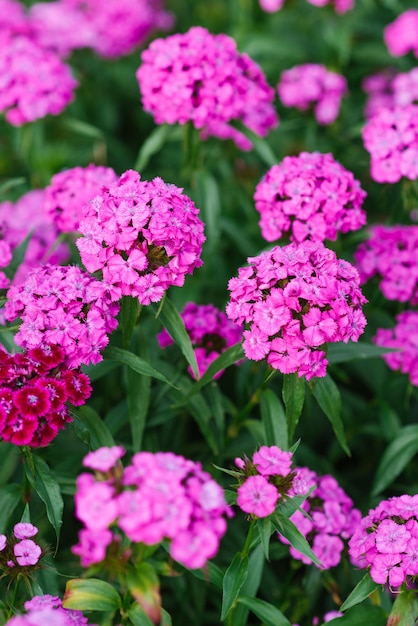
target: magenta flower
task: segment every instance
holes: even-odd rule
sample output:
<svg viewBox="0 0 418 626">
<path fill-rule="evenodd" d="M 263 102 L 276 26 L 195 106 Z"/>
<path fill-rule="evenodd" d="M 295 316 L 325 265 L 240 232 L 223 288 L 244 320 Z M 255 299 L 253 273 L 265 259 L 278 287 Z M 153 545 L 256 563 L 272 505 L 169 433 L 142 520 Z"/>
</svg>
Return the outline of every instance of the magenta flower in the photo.
<svg viewBox="0 0 418 626">
<path fill-rule="evenodd" d="M 38 532 L 38 528 L 30 523 L 17 523 L 14 527 L 13 531 L 14 535 L 17 539 L 26 539 L 35 536 Z"/>
<path fill-rule="evenodd" d="M 408 9 L 399 15 L 396 20 L 384 28 L 384 40 L 390 54 L 396 57 L 406 55 L 410 51 L 418 58 L 418 9 Z"/>
<path fill-rule="evenodd" d="M 267 357 L 269 365 L 283 373 L 296 373 L 309 379 L 326 375 L 325 347 L 328 342 L 357 341 L 366 323 L 361 307 L 366 301 L 360 290 L 358 273 L 348 262 L 337 259 L 336 255 L 319 243 L 305 242 L 281 247 L 276 247 L 256 257 L 248 259 L 249 267 L 239 268 L 238 277 L 230 279 L 228 287 L 231 292 L 231 298 L 226 309 L 227 316 L 237 323 L 245 325 L 243 348 L 247 358 L 257 361 Z"/>
<path fill-rule="evenodd" d="M 188 197 L 182 194 L 182 190 L 157 178 L 150 182 L 141 181 L 138 173 L 131 170 L 124 173 L 116 183 L 105 189 L 85 207 L 84 218 L 81 222 L 80 229 L 84 236 L 76 241 L 84 266 L 91 272 L 102 271 L 104 282 L 115 300 L 124 295 L 136 296 L 142 304 L 146 305 L 160 300 L 170 285 L 183 286 L 186 275 L 202 265 L 200 255 L 204 240 L 203 225 L 198 216 L 199 211 Z"/>
<path fill-rule="evenodd" d="M 259 518 L 263 518 L 269 516 L 274 512 L 279 495 L 276 487 L 268 482 L 264 476 L 259 475 L 257 476 L 249 476 L 241 486 L 237 489 L 237 505 L 245 512 L 253 515 Z"/>
<path fill-rule="evenodd" d="M 229 347 L 241 341 L 242 335 L 242 328 L 230 321 L 224 313 L 212 305 L 199 305 L 191 302 L 186 304 L 180 314 L 182 318 L 194 348 L 198 366 L 199 376 L 203 375 L 213 361 Z M 164 348 L 174 342 L 165 329 L 157 336 L 160 346 Z M 216 374 L 215 378 L 219 378 L 223 372 L 223 370 Z M 194 377 L 193 372 L 189 366 L 188 371 Z"/>
<path fill-rule="evenodd" d="M 414 311 L 405 311 L 396 316 L 396 326 L 392 329 L 378 329 L 376 335 L 373 340 L 377 345 L 388 348 L 392 348 L 396 351 L 382 355 L 388 366 L 393 370 L 398 370 L 409 375 L 411 384 L 418 386 L 418 312 Z"/>
<path fill-rule="evenodd" d="M 300 243 L 305 240 L 322 241 L 326 239 L 335 240 L 339 231 L 343 233 L 360 229 L 366 222 L 366 216 L 361 207 L 366 195 L 353 175 L 336 161 L 331 154 L 309 153 L 303 152 L 298 156 L 286 156 L 281 163 L 272 167 L 258 184 L 254 193 L 255 206 L 261 216 L 260 225 L 263 237 L 268 241 L 277 240 L 289 233 L 291 241 Z"/>
<path fill-rule="evenodd" d="M 292 462 L 292 453 L 283 451 L 276 446 L 261 446 L 257 452 L 253 456 L 253 462 L 257 470 L 262 476 L 279 475 L 284 477 L 290 474 Z"/>
<path fill-rule="evenodd" d="M 261 69 L 250 57 L 237 51 L 235 41 L 225 34 L 213 35 L 201 27 L 193 27 L 186 33 L 173 35 L 165 39 L 155 39 L 141 55 L 142 63 L 137 73 L 144 109 L 152 114 L 157 124 L 191 123 L 198 129 L 202 129 L 203 137 L 214 136 L 224 139 L 233 139 L 240 148 L 246 150 L 251 149 L 252 143 L 229 123 L 233 120 L 238 120 L 263 138 L 279 121 L 273 105 L 274 90 L 269 86 Z"/>
<path fill-rule="evenodd" d="M 324 65 L 308 63 L 283 71 L 277 88 L 280 99 L 285 107 L 295 107 L 301 111 L 305 111 L 312 108 L 316 119 L 319 124 L 326 125 L 333 123 L 338 116 L 342 98 L 347 91 L 347 82 L 343 76 L 327 70 Z"/>
<path fill-rule="evenodd" d="M 113 468 L 117 461 L 124 456 L 125 452 L 124 448 L 120 446 L 115 446 L 111 447 L 103 447 L 88 453 L 83 460 L 83 465 L 91 469 L 102 472 L 106 472 Z"/>
<path fill-rule="evenodd" d="M 32 566 L 38 563 L 40 557 L 42 553 L 42 548 L 33 541 L 29 539 L 25 539 L 14 545 L 13 551 L 18 564 L 23 567 L 28 566 Z"/>
</svg>

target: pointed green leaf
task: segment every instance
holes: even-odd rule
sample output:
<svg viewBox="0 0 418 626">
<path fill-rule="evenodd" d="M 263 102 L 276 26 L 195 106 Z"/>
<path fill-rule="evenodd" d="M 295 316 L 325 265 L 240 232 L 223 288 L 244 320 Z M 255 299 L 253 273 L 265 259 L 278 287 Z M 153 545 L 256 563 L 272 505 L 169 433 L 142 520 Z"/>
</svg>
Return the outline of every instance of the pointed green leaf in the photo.
<svg viewBox="0 0 418 626">
<path fill-rule="evenodd" d="M 288 440 L 292 439 L 297 425 L 303 409 L 305 394 L 305 378 L 299 378 L 295 372 L 294 374 L 286 374 L 284 375 L 282 395 L 286 410 L 286 415 L 288 435 Z"/>
<path fill-rule="evenodd" d="M 110 447 L 115 445 L 115 442 L 110 432 L 101 418 L 94 409 L 86 405 L 79 407 L 71 407 L 69 412 L 81 422 L 82 428 L 80 435 L 82 440 L 89 445 L 92 450 L 105 446 Z"/>
<path fill-rule="evenodd" d="M 261 417 L 265 429 L 266 437 L 266 444 L 270 446 L 275 445 L 284 450 L 288 450 L 288 437 L 286 417 L 284 411 L 282 403 L 275 393 L 269 389 L 261 392 L 260 401 Z"/>
<path fill-rule="evenodd" d="M 351 342 L 349 343 L 340 342 L 336 343 L 330 343 L 327 348 L 327 360 L 332 364 L 347 362 L 353 360 L 375 358 L 391 352 L 395 352 L 395 349 L 378 346 L 374 344 L 363 342 Z"/>
<path fill-rule="evenodd" d="M 133 451 L 136 452 L 140 451 L 142 446 L 142 440 L 151 397 L 151 378 L 146 376 L 141 375 L 127 367 L 126 374 L 127 398 L 129 418 L 131 428 Z M 131 345 L 132 349 L 136 353 L 140 353 L 146 358 L 148 358 L 148 353 L 146 343 L 140 333 L 138 328 L 136 328 L 132 337 Z"/>
<path fill-rule="evenodd" d="M 339 389 L 328 373 L 324 378 L 320 378 L 315 381 L 312 393 L 322 410 L 329 420 L 339 443 L 349 457 L 351 454 L 346 441 L 343 423 L 341 417 L 341 398 Z"/>
<path fill-rule="evenodd" d="M 20 485 L 16 484 L 8 484 L 0 489 L 0 533 L 4 534 L 7 529 L 8 522 L 17 506 L 22 502 L 22 489 Z"/>
<path fill-rule="evenodd" d="M 160 626 L 172 626 L 172 620 L 171 616 L 166 610 L 162 609 L 161 612 L 161 617 Z"/>
<path fill-rule="evenodd" d="M 277 530 L 288 540 L 293 547 L 320 567 L 322 566 L 319 560 L 313 552 L 311 547 L 304 536 L 302 534 L 289 518 L 280 513 L 276 513 L 271 516 L 272 522 Z"/>
<path fill-rule="evenodd" d="M 374 590 L 378 588 L 378 584 L 373 581 L 370 576 L 369 572 L 367 572 L 349 595 L 340 608 L 341 611 L 344 611 L 360 603 L 368 597 Z"/>
<path fill-rule="evenodd" d="M 272 167 L 278 163 L 278 159 L 273 152 L 273 151 L 267 141 L 239 122 L 235 122 L 234 124 L 238 129 L 243 134 L 250 140 L 253 145 L 253 148 L 260 158 L 268 167 Z"/>
<path fill-rule="evenodd" d="M 126 580 L 128 589 L 135 600 L 154 624 L 158 623 L 161 618 L 161 604 L 160 585 L 158 577 L 152 565 L 146 562 L 142 562 L 138 566 L 130 568 L 127 573 Z"/>
<path fill-rule="evenodd" d="M 261 543 L 266 560 L 269 560 L 269 549 L 270 539 L 273 531 L 270 517 L 265 517 L 267 518 L 262 518 L 257 520 L 257 527 Z"/>
<path fill-rule="evenodd" d="M 167 384 L 171 385 L 170 381 L 160 372 L 151 366 L 148 362 L 126 350 L 113 346 L 108 346 L 103 353 L 105 359 L 116 361 L 128 366 L 134 371 L 145 376 L 149 376 L 158 379 Z"/>
<path fill-rule="evenodd" d="M 196 378 L 198 378 L 198 368 L 195 353 L 189 336 L 185 328 L 184 323 L 174 304 L 165 296 L 162 306 L 158 311 L 157 315 L 174 342 L 178 345 L 191 368 Z"/>
<path fill-rule="evenodd" d="M 249 608 L 266 626 L 291 626 L 291 624 L 281 611 L 272 605 L 262 600 L 243 596 L 238 599 L 238 602 L 243 604 Z"/>
<path fill-rule="evenodd" d="M 131 337 L 138 318 L 139 312 L 140 310 L 138 298 L 130 296 L 123 296 L 121 301 L 120 318 L 120 327 L 122 334 L 124 349 L 129 349 Z"/>
<path fill-rule="evenodd" d="M 240 591 L 248 575 L 248 556 L 237 553 L 225 573 L 223 581 L 223 591 L 221 615 L 221 622 L 225 619 L 237 600 Z"/>
<path fill-rule="evenodd" d="M 32 456 L 33 464 L 33 468 L 25 457 L 25 469 L 26 475 L 31 485 L 45 505 L 48 519 L 55 530 L 58 544 L 62 522 L 63 508 L 63 501 L 59 485 L 46 462 L 38 456 L 34 455 Z"/>
<path fill-rule="evenodd" d="M 395 439 L 388 446 L 382 456 L 375 475 L 372 491 L 372 495 L 377 495 L 392 483 L 408 464 L 418 451 L 418 425 L 410 425 L 401 429 Z"/>
<path fill-rule="evenodd" d="M 154 129 L 143 143 L 138 155 L 137 160 L 134 166 L 134 169 L 140 172 L 146 167 L 151 157 L 158 152 L 169 138 L 175 128 L 171 125 L 163 124 L 158 126 Z"/>
<path fill-rule="evenodd" d="M 408 626 L 415 625 L 418 620 L 418 602 L 415 591 L 411 590 L 404 590 L 397 595 L 387 622 L 387 626 Z"/>
<path fill-rule="evenodd" d="M 136 603 L 132 605 L 128 611 L 128 616 L 130 620 L 134 626 L 155 626 L 155 623 L 150 619 L 141 606 Z"/>
<path fill-rule="evenodd" d="M 220 210 L 221 206 L 220 195 L 217 181 L 207 170 L 198 170 L 194 172 L 194 178 L 196 185 L 196 203 L 202 213 L 202 219 L 205 225 L 205 229 L 207 238 L 207 242 L 209 246 L 214 246 L 220 234 Z"/>
<path fill-rule="evenodd" d="M 114 611 L 120 609 L 122 605 L 121 598 L 113 585 L 99 579 L 89 578 L 91 579 L 72 579 L 67 582 L 63 602 L 63 607 L 67 609 L 103 611 Z"/>
</svg>

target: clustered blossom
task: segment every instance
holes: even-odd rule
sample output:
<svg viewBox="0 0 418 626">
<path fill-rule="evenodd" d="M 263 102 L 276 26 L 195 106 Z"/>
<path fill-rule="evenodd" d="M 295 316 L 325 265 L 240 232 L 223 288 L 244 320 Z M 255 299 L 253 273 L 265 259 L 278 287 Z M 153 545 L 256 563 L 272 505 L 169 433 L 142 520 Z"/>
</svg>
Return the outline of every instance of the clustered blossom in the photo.
<svg viewBox="0 0 418 626">
<path fill-rule="evenodd" d="M 418 105 L 410 104 L 406 106 L 396 106 L 391 109 L 381 109 L 364 126 L 362 134 L 365 149 L 371 154 L 371 167 L 370 171 L 372 179 L 380 183 L 386 182 L 395 183 L 403 177 L 413 180 L 418 179 Z"/>
<path fill-rule="evenodd" d="M 28 21 L 35 35 L 43 44 L 56 50 L 62 54 L 67 54 L 77 48 L 89 47 L 105 58 L 116 58 L 130 53 L 144 42 L 153 31 L 170 29 L 174 21 L 172 15 L 163 10 L 163 0 L 105 0 L 61 0 L 54 2 L 40 2 L 31 7 L 28 14 Z"/>
<path fill-rule="evenodd" d="M 5 113 L 6 121 L 15 126 L 20 126 L 28 122 L 50 115 L 56 115 L 62 112 L 71 101 L 77 82 L 73 77 L 70 70 L 55 53 L 44 48 L 29 37 L 22 35 L 16 35 L 4 29 L 0 34 L 0 111 Z"/>
<path fill-rule="evenodd" d="M 226 517 L 233 515 L 225 501 L 222 488 L 202 468 L 200 464 L 168 452 L 153 453 L 141 452 L 134 455 L 131 464 L 122 470 L 119 460 L 124 450 L 117 446 L 108 450 L 102 448 L 89 455 L 84 465 L 99 471 L 95 476 L 83 472 L 77 479 L 77 492 L 75 498 L 77 518 L 86 526 L 79 532 L 79 543 L 71 549 L 81 557 L 81 564 L 85 567 L 105 560 L 108 546 L 118 547 L 123 532 L 133 544 L 155 545 L 166 539 L 170 540 L 170 554 L 173 559 L 192 569 L 203 567 L 218 551 L 220 540 L 226 530 Z"/>
<path fill-rule="evenodd" d="M 396 316 L 396 326 L 392 329 L 382 328 L 378 329 L 373 341 L 378 345 L 387 348 L 391 348 L 396 351 L 381 355 L 392 370 L 397 370 L 409 375 L 410 380 L 413 385 L 418 386 L 418 311 L 404 311 Z"/>
<path fill-rule="evenodd" d="M 76 167 L 58 173 L 53 176 L 50 183 L 45 190 L 44 210 L 59 231 L 67 233 L 77 231 L 81 220 L 84 216 L 83 207 L 106 187 L 110 186 L 118 180 L 118 176 L 112 168 L 91 164 L 86 167 Z"/>
<path fill-rule="evenodd" d="M 327 70 L 324 65 L 308 63 L 296 66 L 282 72 L 277 88 L 280 99 L 285 107 L 294 107 L 301 111 L 313 109 L 316 120 L 319 124 L 326 125 L 333 123 L 338 116 L 342 98 L 347 91 L 347 82 L 343 75 Z"/>
<path fill-rule="evenodd" d="M 354 0 L 308 0 L 309 3 L 315 6 L 320 7 L 324 6 L 328 4 L 333 4 L 336 13 L 341 14 L 345 13 L 353 8 L 354 4 Z M 281 9 L 283 5 L 285 0 L 259 0 L 260 6 L 264 11 L 271 13 L 275 12 Z"/>
<path fill-rule="evenodd" d="M 337 566 L 341 559 L 341 554 L 345 547 L 345 540 L 349 539 L 357 527 L 361 518 L 361 514 L 359 510 L 353 507 L 353 502 L 339 485 L 335 478 L 329 475 L 320 476 L 308 468 L 296 468 L 296 475 L 293 480 L 293 485 L 289 493 L 290 496 L 306 495 L 314 487 L 309 496 L 305 499 L 300 508 L 304 510 L 308 515 L 307 517 L 299 510 L 294 513 L 290 519 L 309 542 L 315 555 L 321 563 L 323 569 L 327 569 Z M 290 551 L 291 556 L 308 565 L 313 561 L 291 546 Z M 278 534 L 280 540 L 284 543 L 289 543 L 282 535 Z"/>
<path fill-rule="evenodd" d="M 17 34 L 17 33 L 24 34 L 28 33 L 28 26 L 24 6 L 17 0 L 0 0 L 0 29 L 2 32 L 6 31 Z"/>
<path fill-rule="evenodd" d="M 41 447 L 48 445 L 71 419 L 66 402 L 78 406 L 83 405 L 92 392 L 88 377 L 79 371 L 67 368 L 64 364 L 64 351 L 58 346 L 46 346 L 42 348 L 35 348 L 23 353 L 9 354 L 0 350 L 0 437 L 4 440 L 20 446 Z"/>
<path fill-rule="evenodd" d="M 13 536 L 9 538 L 4 534 L 0 535 L 0 567 L 6 568 L 10 574 L 18 573 L 23 568 L 31 568 L 37 564 L 42 556 L 42 548 L 32 539 L 38 532 L 38 528 L 30 523 L 17 523 L 14 527 Z"/>
<path fill-rule="evenodd" d="M 117 326 L 116 316 L 119 309 L 118 303 L 112 302 L 103 283 L 95 279 L 76 266 L 61 266 L 45 265 L 31 271 L 23 283 L 11 286 L 7 293 L 7 301 L 5 307 L 5 319 L 11 321 L 20 317 L 22 322 L 14 339 L 17 345 L 27 348 L 43 347 L 47 345 L 58 345 L 63 348 L 66 367 L 75 368 L 83 364 L 97 363 L 102 360 L 101 352 L 108 343 L 108 336 Z"/>
<path fill-rule="evenodd" d="M 291 473 L 292 453 L 284 451 L 276 446 L 261 446 L 257 452 L 253 454 L 252 460 L 239 458 L 235 459 L 235 464 L 244 473 L 240 478 L 240 485 L 237 491 L 237 504 L 242 511 L 256 518 L 264 518 L 274 513 L 279 498 L 287 494 L 292 484 L 294 474 Z"/>
<path fill-rule="evenodd" d="M 142 63 L 137 72 L 144 110 L 152 114 L 157 124 L 168 124 L 192 122 L 196 129 L 202 129 L 204 138 L 211 135 L 224 139 L 233 139 L 241 149 L 247 150 L 251 148 L 251 142 L 240 132 L 229 124 L 233 120 L 240 121 L 257 134 L 263 137 L 279 122 L 273 105 L 274 91 L 268 84 L 261 69 L 250 57 L 237 51 L 235 40 L 224 34 L 212 35 L 203 27 L 194 27 L 184 34 L 176 34 L 165 39 L 155 39 L 142 54 Z"/>
<path fill-rule="evenodd" d="M 395 99 L 393 87 L 393 82 L 398 73 L 394 68 L 388 68 L 384 70 L 368 76 L 362 80 L 362 89 L 367 95 L 367 99 L 364 112 L 367 120 L 371 118 L 383 108 L 392 109 L 395 105 Z"/>
<path fill-rule="evenodd" d="M 409 9 L 400 14 L 395 21 L 389 24 L 384 30 L 384 40 L 390 54 L 396 57 L 405 55 L 411 52 L 418 58 L 418 9 Z"/>
<path fill-rule="evenodd" d="M 366 195 L 351 172 L 334 160 L 332 154 L 311 153 L 303 152 L 298 156 L 286 156 L 281 163 L 270 168 L 256 188 L 254 196 L 255 206 L 261 217 L 259 224 L 264 238 L 271 242 L 279 239 L 289 232 L 291 241 L 300 242 L 309 239 L 314 241 L 335 240 L 339 231 L 343 233 L 360 229 L 366 222 L 366 213 L 360 208 Z"/>
<path fill-rule="evenodd" d="M 369 238 L 359 245 L 354 255 L 362 284 L 377 275 L 379 282 L 379 287 L 386 299 L 408 302 L 412 305 L 418 304 L 418 262 L 416 253 L 418 246 L 418 226 L 412 225 L 397 225 L 393 226 L 375 225 L 369 229 Z"/>
<path fill-rule="evenodd" d="M 229 347 L 242 340 L 242 328 L 228 319 L 224 313 L 212 305 L 199 305 L 191 302 L 186 304 L 180 314 L 183 320 L 186 330 L 189 335 L 195 352 L 198 368 L 199 376 L 203 375 L 213 361 Z M 174 342 L 165 328 L 156 338 L 163 349 Z M 223 370 L 216 374 L 215 378 L 219 377 L 223 372 Z M 193 372 L 189 366 L 188 371 L 194 377 Z"/>
<path fill-rule="evenodd" d="M 349 553 L 352 560 L 358 567 L 369 568 L 371 578 L 378 584 L 388 584 L 394 588 L 398 588 L 411 577 L 416 577 L 418 573 L 418 495 L 402 495 L 380 502 L 378 506 L 370 511 L 358 524 L 349 543 Z"/>
<path fill-rule="evenodd" d="M 83 263 L 89 272 L 102 271 L 104 281 L 109 288 L 113 299 L 119 299 L 123 294 L 137 297 L 140 303 L 146 305 L 160 300 L 170 285 L 183 286 L 186 275 L 202 265 L 200 256 L 204 239 L 203 224 L 199 218 L 199 211 L 191 200 L 176 185 L 166 184 L 160 177 L 150 181 L 141 181 L 138 172 L 130 170 L 123 174 L 117 182 L 105 189 L 86 206 L 79 230 L 85 235 L 76 241 Z"/>
<path fill-rule="evenodd" d="M 77 610 L 63 609 L 61 598 L 48 594 L 40 596 L 35 596 L 24 603 L 25 614 L 14 616 L 7 622 L 5 626 L 43 626 L 48 623 L 53 624 L 53 626 L 83 626 L 88 624 L 88 621 L 81 611 Z"/>
<path fill-rule="evenodd" d="M 59 235 L 59 231 L 50 218 L 44 214 L 45 191 L 41 190 L 34 190 L 25 194 L 15 202 L 6 201 L 0 203 L 0 258 L 3 262 L 6 246 L 10 252 L 6 255 L 9 259 L 2 267 L 9 265 L 11 258 L 11 254 L 30 234 L 30 240 L 27 247 L 23 261 L 20 263 L 13 280 L 14 284 L 21 283 L 26 277 L 30 270 L 46 262 L 58 265 L 68 260 L 70 256 L 68 244 L 60 243 L 55 249 L 54 246 Z"/>
<path fill-rule="evenodd" d="M 366 301 L 360 290 L 358 272 L 350 263 L 337 258 L 334 252 L 317 243 L 307 242 L 274 248 L 248 260 L 249 266 L 239 269 L 237 278 L 230 279 L 228 287 L 231 292 L 231 298 L 226 310 L 228 317 L 237 323 L 245 325 L 243 348 L 247 358 L 258 361 L 265 358 L 272 367 L 284 373 L 296 373 L 309 379 L 315 376 L 326 376 L 326 343 L 359 339 L 367 322 L 360 308 Z"/>
</svg>

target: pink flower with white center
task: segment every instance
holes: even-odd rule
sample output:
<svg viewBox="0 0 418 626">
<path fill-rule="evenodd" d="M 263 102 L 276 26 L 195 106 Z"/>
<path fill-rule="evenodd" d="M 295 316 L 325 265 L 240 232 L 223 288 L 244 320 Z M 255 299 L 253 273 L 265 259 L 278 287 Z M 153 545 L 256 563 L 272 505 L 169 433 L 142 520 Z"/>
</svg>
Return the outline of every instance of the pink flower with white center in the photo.
<svg viewBox="0 0 418 626">
<path fill-rule="evenodd" d="M 355 268 L 345 261 L 338 259 L 335 254 L 320 243 L 306 241 L 301 244 L 292 244 L 282 247 L 275 247 L 253 258 L 248 258 L 249 267 L 239 269 L 238 278 L 231 279 L 228 285 L 232 295 L 226 309 L 227 316 L 237 323 L 245 324 L 243 348 L 247 358 L 258 360 L 265 358 L 272 367 L 284 373 L 296 373 L 309 379 L 315 376 L 325 376 L 327 363 L 325 349 L 327 342 L 357 340 L 366 322 L 360 306 L 366 302 L 359 288 L 359 277 Z M 274 317 L 275 304 L 279 315 Z"/>
<path fill-rule="evenodd" d="M 5 112 L 5 118 L 11 124 L 17 127 L 50 114 L 55 115 L 60 114 L 73 98 L 73 93 L 77 83 L 71 74 L 70 68 L 61 61 L 59 57 L 52 52 L 44 48 L 27 36 L 9 33 L 7 30 L 0 33 L 0 74 L 1 78 L 0 97 L 0 111 Z M 35 66 L 37 71 L 33 72 Z"/>
<path fill-rule="evenodd" d="M 242 335 L 242 327 L 230 321 L 224 313 L 212 305 L 199 305 L 189 301 L 180 313 L 192 343 L 196 356 L 200 377 L 204 374 L 213 360 L 233 345 L 241 341 Z M 159 343 L 162 348 L 174 343 L 165 328 L 157 337 Z M 216 374 L 215 378 L 222 376 L 223 370 Z M 188 371 L 194 377 L 193 372 L 189 366 Z"/>
<path fill-rule="evenodd" d="M 261 217 L 259 224 L 264 238 L 268 241 L 275 241 L 288 234 L 292 241 L 301 242 L 308 239 L 315 241 L 335 240 L 338 234 L 360 229 L 366 223 L 366 216 L 361 207 L 366 195 L 353 175 L 335 160 L 331 154 L 311 153 L 303 152 L 297 156 L 286 156 L 280 164 L 272 167 L 258 184 L 254 193 L 255 206 Z"/>
<path fill-rule="evenodd" d="M 292 453 L 283 451 L 276 446 L 261 446 L 257 452 L 253 456 L 253 462 L 258 471 L 262 476 L 279 475 L 284 477 L 290 473 L 292 462 Z"/>
<path fill-rule="evenodd" d="M 213 35 L 201 27 L 193 27 L 186 33 L 173 35 L 165 39 L 155 39 L 141 55 L 142 63 L 137 73 L 144 109 L 152 114 L 157 124 L 184 124 L 190 121 L 198 129 L 202 129 L 202 137 L 215 136 L 224 139 L 233 139 L 242 150 L 250 150 L 253 144 L 229 123 L 236 119 L 263 138 L 279 121 L 273 105 L 274 90 L 269 86 L 261 69 L 248 55 L 239 53 L 232 38 L 223 34 Z"/>
<path fill-rule="evenodd" d="M 120 307 L 112 302 L 103 284 L 89 275 L 78 267 L 45 265 L 32 271 L 22 284 L 12 286 L 7 293 L 7 302 L 5 308 L 5 318 L 10 321 L 19 317 L 23 320 L 15 339 L 16 344 L 25 347 L 36 348 L 48 345 L 60 345 L 64 351 L 66 364 L 73 369 L 83 364 L 96 363 L 102 359 L 100 352 L 108 344 L 108 336 L 117 326 L 116 316 Z M 32 332 L 35 323 L 37 332 Z"/>
<path fill-rule="evenodd" d="M 42 553 L 42 548 L 33 541 L 29 539 L 25 539 L 17 543 L 13 548 L 14 554 L 16 558 L 18 564 L 23 567 L 36 565 L 38 562 Z"/>
<path fill-rule="evenodd" d="M 183 286 L 186 275 L 202 265 L 200 255 L 204 240 L 203 225 L 198 216 L 199 212 L 192 201 L 178 188 L 157 178 L 152 181 L 141 181 L 138 172 L 130 170 L 123 174 L 117 182 L 107 187 L 84 208 L 84 216 L 79 229 L 85 235 L 76 241 L 83 263 L 89 272 L 101 270 L 106 285 L 122 294 L 137 297 L 142 305 L 159 301 L 170 285 Z"/>
<path fill-rule="evenodd" d="M 237 505 L 245 512 L 259 518 L 263 518 L 269 516 L 274 512 L 279 495 L 276 487 L 268 482 L 264 476 L 260 475 L 256 476 L 249 476 L 241 486 L 237 489 Z"/>
<path fill-rule="evenodd" d="M 324 65 L 308 63 L 283 71 L 277 88 L 280 99 L 285 107 L 295 107 L 301 111 L 305 111 L 312 108 L 318 123 L 324 125 L 332 124 L 338 116 L 341 101 L 347 90 L 347 82 L 343 76 L 328 70 Z"/>
<path fill-rule="evenodd" d="M 117 462 L 125 453 L 124 447 L 118 446 L 114 446 L 112 447 L 103 447 L 88 453 L 83 460 L 83 465 L 91 469 L 102 472 L 106 472 L 113 468 Z"/>
<path fill-rule="evenodd" d="M 58 173 L 53 176 L 50 183 L 45 189 L 44 210 L 60 232 L 73 232 L 78 230 L 80 222 L 83 217 L 83 206 L 97 196 L 101 191 L 103 187 L 107 187 L 116 182 L 118 177 L 112 168 L 91 164 L 86 167 L 76 167 Z"/>
<path fill-rule="evenodd" d="M 35 536 L 38 532 L 38 528 L 30 523 L 19 523 L 14 526 L 13 533 L 17 539 L 26 539 Z"/>
</svg>

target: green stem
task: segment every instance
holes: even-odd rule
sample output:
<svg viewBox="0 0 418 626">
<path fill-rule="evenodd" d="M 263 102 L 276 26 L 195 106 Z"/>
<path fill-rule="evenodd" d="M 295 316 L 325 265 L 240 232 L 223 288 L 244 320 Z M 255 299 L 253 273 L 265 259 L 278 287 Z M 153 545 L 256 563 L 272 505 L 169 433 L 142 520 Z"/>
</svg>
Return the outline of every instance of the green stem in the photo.
<svg viewBox="0 0 418 626">
<path fill-rule="evenodd" d="M 248 530 L 248 531 L 245 543 L 242 552 L 242 557 L 248 556 L 249 554 L 250 549 L 254 532 L 256 520 L 251 520 Z"/>
</svg>

